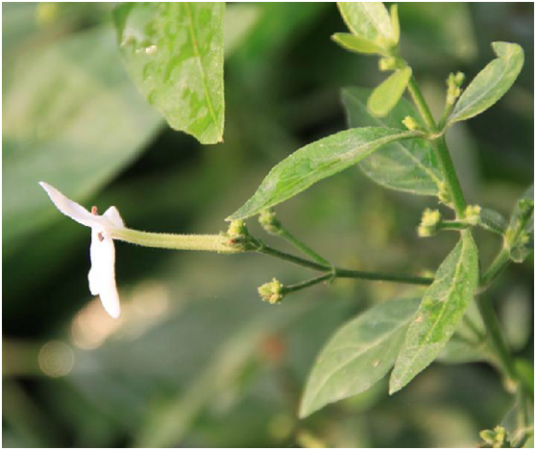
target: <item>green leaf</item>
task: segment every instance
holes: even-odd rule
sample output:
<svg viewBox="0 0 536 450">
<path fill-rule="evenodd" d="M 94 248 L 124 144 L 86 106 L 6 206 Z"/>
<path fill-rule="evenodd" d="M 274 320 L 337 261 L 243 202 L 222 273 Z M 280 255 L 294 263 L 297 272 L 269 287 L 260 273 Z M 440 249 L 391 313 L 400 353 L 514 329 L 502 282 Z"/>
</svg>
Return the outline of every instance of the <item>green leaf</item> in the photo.
<svg viewBox="0 0 536 450">
<path fill-rule="evenodd" d="M 406 385 L 419 373 L 434 361 L 454 333 L 472 300 L 477 287 L 479 278 L 478 267 L 478 252 L 470 231 L 465 231 L 457 245 L 441 265 L 437 271 L 434 283 L 427 289 L 420 306 L 408 330 L 403 347 L 398 356 L 390 381 L 390 394 L 395 393 Z"/>
<path fill-rule="evenodd" d="M 396 43 L 395 36 L 392 28 L 391 19 L 387 10 L 382 2 L 338 2 L 337 4 L 343 19 L 351 32 L 357 36 L 366 40 L 377 44 L 383 48 L 388 48 Z"/>
<path fill-rule="evenodd" d="M 336 33 L 332 36 L 332 40 L 338 44 L 345 49 L 354 52 L 358 53 L 371 54 L 384 54 L 383 48 L 377 45 L 373 42 L 367 40 L 355 35 L 348 33 Z"/>
<path fill-rule="evenodd" d="M 203 144 L 214 144 L 222 141 L 224 124 L 223 47 L 223 20 L 225 3 L 204 3 L 182 2 L 169 3 L 158 2 L 154 3 L 124 3 L 113 11 L 123 61 L 133 81 L 146 98 L 165 118 L 172 128 L 183 131 L 195 137 Z"/>
<path fill-rule="evenodd" d="M 146 103 L 132 85 L 121 64 L 111 28 L 97 28 L 62 39 L 45 48 L 19 55 L 11 67 L 12 79 L 3 99 L 3 170 L 3 223 L 4 227 L 3 242 L 10 245 L 24 244 L 28 234 L 61 217 L 37 183 L 42 180 L 49 182 L 79 201 L 90 196 L 110 180 L 139 154 L 162 125 L 161 119 Z"/>
<path fill-rule="evenodd" d="M 263 181 L 257 191 L 250 200 L 226 220 L 244 219 L 259 213 L 263 210 L 289 199 L 321 180 L 337 173 L 355 164 L 372 153 L 383 145 L 399 140 L 414 137 L 415 132 L 386 128 L 371 127 L 346 130 L 317 141 L 298 150 L 274 167 Z"/>
<path fill-rule="evenodd" d="M 512 214 L 506 236 L 510 250 L 510 256 L 513 261 L 517 263 L 521 263 L 534 251 L 534 192 L 533 185 L 527 189 L 517 203 Z"/>
<path fill-rule="evenodd" d="M 383 377 L 391 368 L 402 345 L 407 328 L 418 307 L 420 299 L 404 299 L 391 301 L 377 305 L 348 323 L 338 330 L 319 355 L 311 372 L 300 407 L 300 417 L 304 418 L 328 404 L 356 395 L 368 389 Z"/>
<path fill-rule="evenodd" d="M 367 107 L 372 115 L 378 117 L 385 117 L 397 104 L 405 91 L 412 74 L 411 67 L 407 67 L 394 73 L 374 89 L 368 100 Z"/>
<path fill-rule="evenodd" d="M 360 162 L 360 166 L 366 175 L 382 186 L 419 195 L 438 195 L 438 185 L 443 179 L 435 153 L 428 141 L 416 138 L 392 143 L 384 146 L 376 152 Z M 342 97 L 348 119 L 349 127 L 368 126 L 382 126 L 403 129 L 402 120 L 407 116 L 411 116 L 418 121 L 419 115 L 410 102 L 402 98 L 390 113 L 384 118 L 376 118 L 369 115 L 367 108 L 367 98 L 371 95 L 371 90 L 362 88 L 352 87 L 343 89 Z"/>
<path fill-rule="evenodd" d="M 483 112 L 494 104 L 508 91 L 515 81 L 523 66 L 524 60 L 524 53 L 522 48 L 516 44 L 501 42 L 493 42 L 492 46 L 497 58 L 487 65 L 473 80 L 465 90 L 456 105 L 449 119 L 450 124 L 471 118 Z"/>
</svg>

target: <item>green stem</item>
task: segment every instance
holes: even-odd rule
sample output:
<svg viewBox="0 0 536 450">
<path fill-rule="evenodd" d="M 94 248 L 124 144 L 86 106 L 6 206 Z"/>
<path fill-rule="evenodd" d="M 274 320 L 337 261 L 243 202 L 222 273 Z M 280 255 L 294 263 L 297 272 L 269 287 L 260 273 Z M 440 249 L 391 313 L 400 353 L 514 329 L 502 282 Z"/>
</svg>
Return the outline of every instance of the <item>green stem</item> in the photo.
<svg viewBox="0 0 536 450">
<path fill-rule="evenodd" d="M 303 253 L 322 265 L 331 266 L 331 263 L 324 258 L 304 243 L 298 239 L 281 225 L 277 234 L 288 241 Z"/>
<path fill-rule="evenodd" d="M 257 251 L 257 252 L 281 259 L 286 261 L 322 272 L 329 272 L 329 277 L 338 278 L 347 278 L 364 279 L 374 281 L 379 281 L 394 282 L 406 284 L 421 285 L 429 285 L 433 282 L 433 278 L 400 275 L 398 274 L 391 274 L 359 271 L 344 269 L 327 265 L 321 264 L 292 255 L 267 246 L 264 243 Z"/>
<path fill-rule="evenodd" d="M 424 121 L 429 130 L 433 133 L 437 133 L 437 128 L 436 123 L 426 102 L 419 88 L 414 76 L 412 76 L 408 84 L 408 89 L 418 111 L 420 115 Z"/>
<path fill-rule="evenodd" d="M 514 361 L 502 332 L 498 319 L 492 304 L 481 296 L 477 296 L 477 304 L 486 327 L 487 335 L 490 346 L 498 360 L 500 368 L 502 369 L 507 377 L 517 384 L 518 378 L 515 368 Z"/>
<path fill-rule="evenodd" d="M 333 278 L 333 274 L 329 273 L 324 275 L 307 280 L 300 283 L 295 284 L 286 286 L 284 286 L 282 293 L 286 294 L 298 291 L 323 282 L 329 280 Z"/>
<path fill-rule="evenodd" d="M 466 204 L 462 189 L 444 137 L 442 135 L 431 139 L 435 151 L 438 158 L 445 181 L 448 192 L 452 200 L 453 206 L 459 219 L 463 218 Z M 422 118 L 432 135 L 437 134 L 438 130 L 437 125 L 413 75 L 408 84 L 408 89 L 417 108 Z"/>
<path fill-rule="evenodd" d="M 508 248 L 503 247 L 492 262 L 481 278 L 480 285 L 480 291 L 486 290 L 498 277 L 510 263 L 510 254 Z"/>
<path fill-rule="evenodd" d="M 436 152 L 446 184 L 447 189 L 450 195 L 454 209 L 458 219 L 463 219 L 467 204 L 451 157 L 444 136 L 442 136 L 432 141 Z"/>
</svg>

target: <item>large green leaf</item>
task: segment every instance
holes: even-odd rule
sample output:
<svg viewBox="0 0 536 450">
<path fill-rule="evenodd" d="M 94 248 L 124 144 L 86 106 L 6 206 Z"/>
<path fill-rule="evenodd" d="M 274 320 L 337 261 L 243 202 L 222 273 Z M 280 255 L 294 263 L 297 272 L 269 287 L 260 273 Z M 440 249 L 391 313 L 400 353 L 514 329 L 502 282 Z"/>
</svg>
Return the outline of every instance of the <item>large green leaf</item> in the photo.
<svg viewBox="0 0 536 450">
<path fill-rule="evenodd" d="M 438 185 L 442 180 L 442 175 L 434 152 L 430 144 L 422 139 L 410 139 L 389 144 L 384 146 L 376 152 L 360 162 L 361 169 L 373 180 L 383 186 L 420 195 L 438 195 Z M 403 97 L 386 117 L 380 118 L 372 117 L 367 110 L 367 100 L 373 91 L 369 89 L 350 87 L 342 90 L 342 97 L 348 119 L 349 127 L 368 126 L 384 126 L 395 128 L 405 129 L 401 121 L 407 116 L 411 116 L 418 120 L 418 114 L 410 102 Z"/>
<path fill-rule="evenodd" d="M 501 42 L 493 42 L 492 46 L 497 58 L 487 65 L 471 82 L 458 101 L 449 119 L 450 124 L 471 118 L 483 112 L 494 104 L 508 91 L 515 81 L 523 66 L 524 60 L 524 53 L 522 48 L 516 44 Z"/>
<path fill-rule="evenodd" d="M 407 328 L 418 307 L 420 299 L 407 299 L 390 301 L 376 306 L 351 321 L 338 330 L 322 351 L 315 363 L 307 384 L 300 408 L 300 417 L 306 417 L 327 404 L 358 394 L 368 389 L 390 370 L 402 345 Z"/>
<path fill-rule="evenodd" d="M 352 33 L 361 38 L 379 45 L 382 47 L 387 47 L 396 43 L 396 37 L 392 27 L 391 19 L 387 10 L 382 2 L 337 2 L 338 6 L 343 19 Z"/>
<path fill-rule="evenodd" d="M 385 117 L 397 104 L 405 91 L 412 74 L 412 71 L 410 67 L 405 68 L 397 71 L 391 75 L 377 87 L 373 91 L 368 100 L 367 106 L 371 114 L 376 117 Z"/>
<path fill-rule="evenodd" d="M 223 20 L 225 3 L 158 2 L 154 3 L 124 3 L 113 10 L 122 57 L 128 71 L 138 88 L 152 105 L 164 116 L 171 127 L 192 135 L 204 144 L 213 144 L 222 141 L 224 124 L 223 47 Z"/>
<path fill-rule="evenodd" d="M 436 274 L 434 283 L 427 289 L 420 306 L 408 330 L 403 347 L 398 356 L 390 381 L 390 390 L 391 394 L 401 389 L 430 364 L 440 353 L 456 330 L 474 296 L 479 281 L 478 260 L 478 251 L 470 231 L 465 231 L 457 245 L 441 265 Z"/>
<path fill-rule="evenodd" d="M 37 183 L 43 179 L 79 200 L 92 194 L 135 158 L 161 126 L 161 120 L 144 101 L 132 85 L 120 62 L 112 31 L 108 28 L 98 28 L 63 39 L 49 46 L 20 55 L 12 67 L 12 80 L 3 98 L 3 242 L 10 247 L 19 242 L 23 243 L 26 235 L 57 216 L 57 212 Z"/>
<path fill-rule="evenodd" d="M 396 129 L 372 127 L 346 130 L 317 141 L 298 150 L 274 167 L 263 181 L 261 185 L 251 199 L 227 219 L 245 219 L 286 200 L 296 195 L 322 179 L 333 175 L 355 164 L 382 146 L 398 140 L 414 137 L 417 133 Z"/>
</svg>

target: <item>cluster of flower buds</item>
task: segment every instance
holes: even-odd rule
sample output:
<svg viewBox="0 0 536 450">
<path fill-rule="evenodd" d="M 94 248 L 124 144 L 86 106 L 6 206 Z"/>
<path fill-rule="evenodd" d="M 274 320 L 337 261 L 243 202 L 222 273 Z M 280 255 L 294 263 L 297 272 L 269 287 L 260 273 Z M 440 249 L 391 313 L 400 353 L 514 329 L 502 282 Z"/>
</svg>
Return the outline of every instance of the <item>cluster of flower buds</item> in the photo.
<svg viewBox="0 0 536 450">
<path fill-rule="evenodd" d="M 421 131 L 422 127 L 419 123 L 414 117 L 410 116 L 407 116 L 403 119 L 402 124 L 410 131 Z"/>
<path fill-rule="evenodd" d="M 260 213 L 259 218 L 259 222 L 262 227 L 266 232 L 270 234 L 275 235 L 279 234 L 281 228 L 281 224 L 277 218 L 275 212 L 272 208 L 264 210 Z"/>
<path fill-rule="evenodd" d="M 438 232 L 441 222 L 442 218 L 441 213 L 437 210 L 432 210 L 428 208 L 423 212 L 421 222 L 418 228 L 418 235 L 421 237 L 429 237 L 434 236 Z"/>
<path fill-rule="evenodd" d="M 262 299 L 272 304 L 276 304 L 281 302 L 284 296 L 284 285 L 275 278 L 272 281 L 264 284 L 258 288 L 258 292 Z"/>
<path fill-rule="evenodd" d="M 480 432 L 480 436 L 485 443 L 479 445 L 480 448 L 511 448 L 510 442 L 508 441 L 507 436 L 506 430 L 503 426 L 498 426 L 491 430 L 484 430 Z"/>
<path fill-rule="evenodd" d="M 226 245 L 240 251 L 252 251 L 257 250 L 260 246 L 260 242 L 252 236 L 250 234 L 243 220 L 232 220 L 226 233 L 220 234 L 227 240 Z"/>
<path fill-rule="evenodd" d="M 470 205 L 468 206 L 467 206 L 464 213 L 464 217 L 463 221 L 466 223 L 470 225 L 477 225 L 479 224 L 481 220 L 481 216 L 482 208 L 478 205 Z"/>
<path fill-rule="evenodd" d="M 447 98 L 446 100 L 448 105 L 453 105 L 460 96 L 462 92 L 461 87 L 465 79 L 465 75 L 461 72 L 457 72 L 456 74 L 452 73 L 449 76 L 447 80 Z"/>
</svg>

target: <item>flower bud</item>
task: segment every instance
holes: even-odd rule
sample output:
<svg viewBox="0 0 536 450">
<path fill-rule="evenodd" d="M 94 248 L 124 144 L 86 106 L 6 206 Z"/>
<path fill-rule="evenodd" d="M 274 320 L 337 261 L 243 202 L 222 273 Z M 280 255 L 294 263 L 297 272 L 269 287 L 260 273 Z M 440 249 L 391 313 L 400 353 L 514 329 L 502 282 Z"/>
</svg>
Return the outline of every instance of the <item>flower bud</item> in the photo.
<svg viewBox="0 0 536 450">
<path fill-rule="evenodd" d="M 403 120 L 402 123 L 408 130 L 413 131 L 420 130 L 421 128 L 420 124 L 417 121 L 414 117 L 410 116 L 406 116 Z"/>
<path fill-rule="evenodd" d="M 270 303 L 271 304 L 275 304 L 280 303 L 284 296 L 283 289 L 284 288 L 283 284 L 279 282 L 275 277 L 271 282 L 264 284 L 258 288 L 258 292 L 262 299 Z"/>
<path fill-rule="evenodd" d="M 466 207 L 464 214 L 464 222 L 465 222 L 471 225 L 476 225 L 480 223 L 481 206 L 477 205 L 470 205 Z"/>
<path fill-rule="evenodd" d="M 505 428 L 501 426 L 497 426 L 492 430 L 484 430 L 480 432 L 480 436 L 486 444 L 482 447 L 495 448 L 512 448 L 507 438 Z"/>
<path fill-rule="evenodd" d="M 426 209 L 423 213 L 422 217 L 421 222 L 418 228 L 418 235 L 421 237 L 430 237 L 436 234 L 438 230 L 439 226 L 441 222 L 441 213 L 437 210 Z"/>
<path fill-rule="evenodd" d="M 444 205 L 451 206 L 452 204 L 452 198 L 450 193 L 445 182 L 440 182 L 438 185 L 439 190 L 438 197 L 441 203 L 446 204 Z"/>
<path fill-rule="evenodd" d="M 397 69 L 398 65 L 396 58 L 392 57 L 384 57 L 379 60 L 379 70 L 382 71 L 386 71 L 393 70 Z"/>
<path fill-rule="evenodd" d="M 462 92 L 461 87 L 466 76 L 461 72 L 457 72 L 456 74 L 452 73 L 449 76 L 447 80 L 447 104 L 453 105 Z"/>
<path fill-rule="evenodd" d="M 255 238 L 250 235 L 248 230 L 243 220 L 233 220 L 230 224 L 227 232 L 221 235 L 227 239 L 226 245 L 230 247 L 242 251 L 250 251 L 255 250 L 259 247 L 259 243 Z"/>
<path fill-rule="evenodd" d="M 277 218 L 275 212 L 272 208 L 264 210 L 260 213 L 259 218 L 259 222 L 265 231 L 270 234 L 278 234 L 281 228 L 281 224 Z"/>
</svg>

